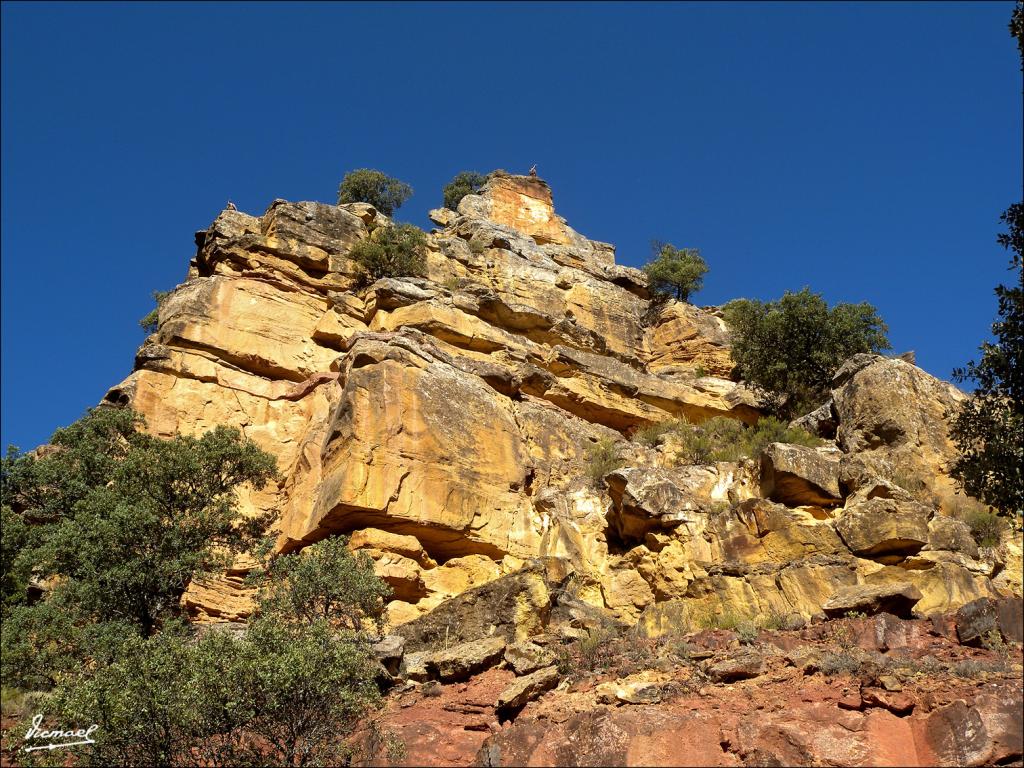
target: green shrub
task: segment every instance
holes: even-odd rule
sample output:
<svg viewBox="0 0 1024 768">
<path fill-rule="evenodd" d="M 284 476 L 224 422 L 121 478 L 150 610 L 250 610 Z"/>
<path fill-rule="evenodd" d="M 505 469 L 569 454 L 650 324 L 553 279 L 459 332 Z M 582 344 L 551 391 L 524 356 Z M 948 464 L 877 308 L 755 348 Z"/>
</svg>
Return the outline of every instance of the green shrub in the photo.
<svg viewBox="0 0 1024 768">
<path fill-rule="evenodd" d="M 487 180 L 488 176 L 471 171 L 463 171 L 456 175 L 443 189 L 443 206 L 450 209 L 456 210 L 461 199 L 467 195 L 477 193 Z"/>
<path fill-rule="evenodd" d="M 737 420 L 724 417 L 714 417 L 698 424 L 691 424 L 683 420 L 675 421 L 667 432 L 676 435 L 681 447 L 679 458 L 683 464 L 707 464 L 722 461 L 739 461 L 746 457 L 755 458 L 771 443 L 780 442 L 813 447 L 823 443 L 820 439 L 801 429 L 791 427 L 773 417 L 763 417 L 755 425 L 747 426 Z"/>
<path fill-rule="evenodd" d="M 679 429 L 676 420 L 665 420 L 667 421 L 658 422 L 639 429 L 634 432 L 632 436 L 632 440 L 647 446 L 652 447 L 656 446 L 662 436 L 673 431 Z"/>
<path fill-rule="evenodd" d="M 594 485 L 600 487 L 606 475 L 622 466 L 623 462 L 619 456 L 618 447 L 612 439 L 607 437 L 601 439 L 587 449 L 587 457 L 588 465 L 587 474 Z"/>
<path fill-rule="evenodd" d="M 851 653 L 845 651 L 843 652 L 827 652 L 822 655 L 816 666 L 821 673 L 826 676 L 833 676 L 841 674 L 854 674 L 861 668 L 861 661 Z"/>
<path fill-rule="evenodd" d="M 984 633 L 981 641 L 984 648 L 990 651 L 997 652 L 1002 652 L 1006 650 L 1007 646 L 1001 634 L 1000 629 L 993 628 Z"/>
<path fill-rule="evenodd" d="M 759 626 L 757 622 L 749 620 L 739 621 L 735 628 L 739 642 L 744 645 L 750 645 L 755 643 L 757 639 L 759 631 Z"/>
<path fill-rule="evenodd" d="M 764 614 L 759 623 L 759 626 L 767 630 L 776 631 L 785 629 L 789 622 L 790 614 L 773 606 Z"/>
<path fill-rule="evenodd" d="M 587 672 L 600 670 L 610 666 L 616 653 L 616 643 L 620 636 L 613 626 L 601 625 L 587 630 L 585 635 L 580 638 L 574 643 L 567 660 L 562 662 L 572 673 Z"/>
<path fill-rule="evenodd" d="M 962 496 L 955 496 L 949 503 L 949 515 L 967 524 L 971 531 L 972 537 L 979 546 L 997 546 L 1001 539 L 1003 531 L 1008 527 L 1008 521 L 994 510 L 982 503 L 971 498 Z"/>
<path fill-rule="evenodd" d="M 828 625 L 827 636 L 832 643 L 845 651 L 850 650 L 855 644 L 855 636 L 848 623 L 843 620 L 834 620 Z"/>
<path fill-rule="evenodd" d="M 153 291 L 152 296 L 157 305 L 139 321 L 140 326 L 147 334 L 151 334 L 157 331 L 159 318 L 159 309 L 163 302 L 173 291 Z"/>
<path fill-rule="evenodd" d="M 47 597 L 84 620 L 126 622 L 146 636 L 164 619 L 179 612 L 180 598 L 191 580 L 199 574 L 222 571 L 236 553 L 253 549 L 269 523 L 269 515 L 237 521 L 236 489 L 245 482 L 259 489 L 276 476 L 275 459 L 248 440 L 235 428 L 217 427 L 201 437 L 180 436 L 165 441 L 139 431 L 143 419 L 130 410 L 106 406 L 92 410 L 84 418 L 51 436 L 52 449 L 41 454 L 10 457 L 4 466 L 5 505 L 34 526 L 37 543 L 24 556 L 40 578 L 57 581 Z"/>
<path fill-rule="evenodd" d="M 679 457 L 685 464 L 706 464 L 718 461 L 734 461 L 743 457 L 744 426 L 740 421 L 723 417 L 714 417 L 698 424 L 682 423 L 677 433 L 681 446 Z"/>
<path fill-rule="evenodd" d="M 921 498 L 927 493 L 927 484 L 923 478 L 915 471 L 902 468 L 897 468 L 888 479 L 894 484 L 906 491 L 916 498 Z"/>
<path fill-rule="evenodd" d="M 385 617 L 385 605 L 392 591 L 374 572 L 373 564 L 366 553 L 351 553 L 346 536 L 336 536 L 309 546 L 297 553 L 279 556 L 270 562 L 260 595 L 261 612 L 312 623 L 319 620 L 354 631 L 362 630 L 367 622 L 381 631 Z"/>
<path fill-rule="evenodd" d="M 380 696 L 373 682 L 374 664 L 367 644 L 350 635 L 340 635 L 324 621 L 294 625 L 269 617 L 252 622 L 243 638 L 215 629 L 194 638 L 186 628 L 169 626 L 149 639 L 133 638 L 123 646 L 117 660 L 87 673 L 57 690 L 44 706 L 44 714 L 55 722 L 94 723 L 100 726 L 93 735 L 96 743 L 75 750 L 82 765 L 343 765 L 348 753 L 341 738 Z"/>
<path fill-rule="evenodd" d="M 1024 201 L 1012 205 L 999 217 L 1009 230 L 997 236 L 997 241 L 1010 251 L 1010 268 L 1016 274 L 1009 285 L 998 284 L 995 289 L 998 302 L 998 319 L 992 326 L 993 342 L 983 342 L 980 359 L 952 372 L 956 381 L 976 381 L 975 392 L 951 415 L 950 434 L 959 452 L 950 469 L 950 473 L 967 493 L 987 503 L 1005 515 L 1013 516 L 1019 526 L 1024 509 L 1024 342 Z M 1020 44 L 1024 13 L 1018 3 L 1011 26 Z"/>
<path fill-rule="evenodd" d="M 725 318 L 732 332 L 732 355 L 741 377 L 761 390 L 767 407 L 787 418 L 809 411 L 825 400 L 834 374 L 843 361 L 856 353 L 875 352 L 889 348 L 885 326 L 874 307 L 868 304 L 839 304 L 830 309 L 822 297 L 806 288 L 797 293 L 787 292 L 779 301 L 769 302 L 741 299 L 730 302 L 724 308 Z"/>
<path fill-rule="evenodd" d="M 0 617 L 6 615 L 7 609 L 25 602 L 33 564 L 31 548 L 36 533 L 23 516 L 15 513 L 5 498 L 0 506 Z M 10 461 L 15 460 L 16 453 L 9 453 Z M 6 456 L 3 460 L 5 471 L 8 460 Z"/>
<path fill-rule="evenodd" d="M 363 283 L 368 284 L 385 277 L 424 276 L 426 268 L 425 254 L 426 236 L 424 232 L 413 225 L 405 223 L 383 227 L 375 230 L 370 238 L 359 241 L 351 249 L 348 257 L 359 265 Z"/>
<path fill-rule="evenodd" d="M 390 217 L 413 193 L 412 187 L 407 184 L 380 171 L 371 169 L 357 169 L 346 174 L 339 186 L 338 195 L 338 204 L 360 202 L 371 203 L 380 213 Z"/>
<path fill-rule="evenodd" d="M 786 423 L 772 416 L 762 417 L 755 425 L 748 428 L 745 434 L 747 456 L 757 457 L 769 444 L 777 442 L 798 445 L 808 447 L 816 447 L 822 445 L 824 441 L 801 428 L 791 427 Z"/>
<path fill-rule="evenodd" d="M 982 677 L 987 674 L 1002 676 L 1012 672 L 1012 668 L 1005 658 L 999 658 L 993 661 L 974 659 L 965 659 L 954 663 L 950 669 L 951 673 L 957 677 L 970 679 Z"/>
<path fill-rule="evenodd" d="M 744 621 L 743 617 L 732 610 L 727 608 L 719 612 L 707 606 L 702 609 L 693 612 L 691 622 L 694 628 L 705 629 L 736 630 Z"/>
<path fill-rule="evenodd" d="M 692 293 L 699 291 L 702 287 L 703 277 L 708 271 L 708 267 L 697 249 L 684 248 L 679 250 L 670 244 L 656 241 L 651 245 L 655 258 L 642 267 L 648 278 L 651 289 L 657 294 L 666 295 L 674 295 L 677 300 L 686 301 Z"/>
</svg>

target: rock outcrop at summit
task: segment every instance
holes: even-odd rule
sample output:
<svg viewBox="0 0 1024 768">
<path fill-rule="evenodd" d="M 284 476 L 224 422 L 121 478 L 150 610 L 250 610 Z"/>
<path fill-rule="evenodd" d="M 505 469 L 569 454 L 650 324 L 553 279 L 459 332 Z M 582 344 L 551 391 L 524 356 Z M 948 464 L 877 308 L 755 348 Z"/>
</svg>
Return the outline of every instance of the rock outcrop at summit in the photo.
<svg viewBox="0 0 1024 768">
<path fill-rule="evenodd" d="M 669 440 L 651 446 L 632 439 L 644 428 L 679 418 L 699 422 L 717 415 L 753 424 L 761 416 L 754 393 L 734 379 L 727 329 L 718 311 L 673 301 L 652 302 L 643 272 L 615 264 L 614 247 L 579 235 L 554 211 L 550 188 L 541 179 L 497 173 L 457 208 L 430 212 L 438 227 L 427 236 L 426 277 L 389 277 L 364 286 L 349 251 L 389 220 L 369 205 L 274 201 L 261 217 L 225 209 L 197 239 L 187 278 L 160 306 L 158 329 L 137 352 L 135 372 L 107 393 L 107 401 L 136 408 L 156 435 L 198 434 L 218 424 L 234 425 L 277 458 L 282 477 L 276 485 L 242 494 L 243 513 L 271 510 L 277 515 L 278 551 L 291 551 L 337 533 L 352 534 L 351 547 L 365 551 L 394 592 L 388 615 L 394 628 L 418 620 L 449 600 L 544 558 L 571 575 L 580 602 L 629 624 L 673 601 L 690 616 L 790 614 L 813 617 L 843 588 L 909 584 L 922 595 L 914 610 L 922 615 L 1020 589 L 1019 544 L 979 551 L 965 526 L 948 515 L 953 487 L 944 470 L 952 454 L 945 418 L 964 395 L 903 360 L 855 356 L 836 375 L 831 400 L 804 422 L 828 443 L 816 449 L 775 443 L 761 457 L 703 465 L 680 465 Z M 196 620 L 243 620 L 251 604 L 242 577 L 250 564 L 240 560 L 225 578 L 193 584 L 184 602 Z M 595 450 L 610 444 L 617 464 L 593 480 Z M 913 474 L 921 487 L 900 487 Z"/>
</svg>

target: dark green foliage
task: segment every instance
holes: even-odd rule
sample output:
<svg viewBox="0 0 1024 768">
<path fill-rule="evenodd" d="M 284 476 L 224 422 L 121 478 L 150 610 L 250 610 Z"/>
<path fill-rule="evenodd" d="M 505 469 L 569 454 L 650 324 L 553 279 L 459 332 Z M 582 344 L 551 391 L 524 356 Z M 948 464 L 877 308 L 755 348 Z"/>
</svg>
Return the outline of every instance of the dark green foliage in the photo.
<svg viewBox="0 0 1024 768">
<path fill-rule="evenodd" d="M 647 263 L 642 268 L 648 277 L 651 289 L 657 294 L 672 295 L 679 301 L 687 301 L 689 296 L 702 288 L 703 278 L 709 268 L 697 249 L 684 248 L 679 250 L 670 244 L 655 241 L 651 246 L 655 256 L 653 261 Z"/>
<path fill-rule="evenodd" d="M 139 320 L 140 327 L 148 334 L 154 333 L 158 329 L 159 309 L 164 300 L 173 292 L 171 291 L 153 291 L 152 296 L 156 304 L 152 310 Z"/>
<path fill-rule="evenodd" d="M 660 443 L 662 436 L 669 433 L 678 428 L 678 421 L 670 419 L 665 421 L 655 423 L 642 428 L 637 429 L 632 435 L 631 439 L 649 447 L 655 447 Z"/>
<path fill-rule="evenodd" d="M 487 180 L 487 176 L 471 171 L 463 171 L 456 175 L 443 189 L 443 206 L 455 211 L 462 198 L 469 194 L 475 194 Z"/>
<path fill-rule="evenodd" d="M 337 536 L 309 546 L 299 553 L 280 556 L 272 560 L 268 568 L 268 579 L 261 593 L 262 611 L 309 623 L 320 620 L 352 630 L 363 630 L 367 622 L 381 630 L 384 619 L 385 602 L 391 597 L 391 590 L 374 572 L 372 562 L 365 553 L 353 554 L 348 548 L 347 537 Z"/>
<path fill-rule="evenodd" d="M 822 297 L 806 288 L 797 293 L 788 292 L 778 301 L 770 302 L 742 299 L 733 301 L 725 306 L 725 317 L 733 333 L 732 355 L 741 377 L 762 390 L 767 407 L 779 415 L 788 418 L 808 411 L 819 405 L 827 396 L 833 375 L 843 361 L 857 353 L 876 352 L 889 348 L 885 324 L 871 304 L 839 304 L 830 309 Z"/>
<path fill-rule="evenodd" d="M 62 601 L 45 599 L 31 605 L 21 605 L 10 608 L 5 614 L 2 627 L 2 651 L 0 655 L 0 673 L 4 686 L 15 686 L 26 690 L 44 691 L 78 675 L 85 665 L 108 663 L 117 657 L 121 645 L 129 638 L 139 636 L 135 625 L 122 622 L 93 623 L 84 621 Z"/>
<path fill-rule="evenodd" d="M 1010 252 L 1010 270 L 1016 272 L 1013 286 L 996 286 L 999 319 L 991 327 L 996 341 L 981 344 L 981 359 L 955 371 L 953 377 L 960 381 L 977 381 L 975 393 L 956 414 L 951 425 L 951 434 L 960 454 L 951 467 L 951 473 L 964 490 L 1005 514 L 1020 517 L 1024 512 L 1024 220 L 1024 201 L 1012 205 L 1000 216 L 1008 231 L 997 235 L 997 241 Z M 1011 35 L 1016 38 L 1024 72 L 1024 4 L 1017 2 L 1008 25 Z"/>
<path fill-rule="evenodd" d="M 334 631 L 325 621 L 293 625 L 276 618 L 263 618 L 252 623 L 243 637 L 214 629 L 194 638 L 186 627 L 171 625 L 150 639 L 131 637 L 122 645 L 117 660 L 85 673 L 75 681 L 58 689 L 45 708 L 56 722 L 92 722 L 100 726 L 93 736 L 97 743 L 76 752 L 84 765 L 202 765 L 283 766 L 344 764 L 348 753 L 341 739 L 355 720 L 380 696 L 373 682 L 374 664 L 366 642 Z"/>
<path fill-rule="evenodd" d="M 5 502 L 0 507 L 0 616 L 4 616 L 8 608 L 22 603 L 26 600 L 27 590 L 31 574 L 32 561 L 28 555 L 33 537 L 32 527 Z"/>
<path fill-rule="evenodd" d="M 951 422 L 951 433 L 960 453 L 950 471 L 967 493 L 980 499 L 1005 514 L 1021 515 L 1024 511 L 1024 262 L 1024 202 L 1012 206 L 1000 217 L 1009 229 L 997 239 L 1011 254 L 1010 269 L 1016 272 L 1014 286 L 999 285 L 996 289 L 999 319 L 991 326 L 996 341 L 981 344 L 981 359 L 955 371 L 953 376 L 959 381 L 977 381 L 975 394 L 962 407 Z"/>
<path fill-rule="evenodd" d="M 381 213 L 390 217 L 413 193 L 412 187 L 407 184 L 380 171 L 371 169 L 357 169 L 346 174 L 339 186 L 338 195 L 338 204 L 358 202 L 370 203 Z"/>
<path fill-rule="evenodd" d="M 159 440 L 139 431 L 141 419 L 128 410 L 100 408 L 53 436 L 51 445 L 31 455 L 9 454 L 3 461 L 4 599 L 1 668 L 4 687 L 50 691 L 39 707 L 47 725 L 96 723 L 95 743 L 73 749 L 75 765 L 207 766 L 212 765 L 334 765 L 347 763 L 351 754 L 342 740 L 356 720 L 379 698 L 370 636 L 360 630 L 368 623 L 378 628 L 389 591 L 366 558 L 351 555 L 343 538 L 321 542 L 302 554 L 278 557 L 265 572 L 255 618 L 241 634 L 215 630 L 198 633 L 178 618 L 181 593 L 195 575 L 225 567 L 233 552 L 253 548 L 267 520 L 236 521 L 235 490 L 245 481 L 259 488 L 275 475 L 274 460 L 229 428 L 219 427 L 203 436 Z M 28 574 L 48 579 L 48 589 L 31 605 L 24 598 Z M 67 753 L 38 752 L 24 760 L 67 765 Z"/>
<path fill-rule="evenodd" d="M 51 447 L 37 455 L 19 456 L 5 464 L 5 504 L 35 530 L 38 541 L 26 556 L 40 577 L 58 579 L 48 599 L 62 604 L 81 618 L 96 621 L 124 621 L 147 635 L 160 620 L 177 612 L 179 599 L 195 574 L 223 569 L 233 554 L 252 547 L 269 521 L 265 517 L 237 523 L 235 490 L 245 482 L 260 488 L 275 475 L 275 461 L 232 428 L 218 427 L 199 438 L 181 436 L 165 441 L 136 430 L 142 420 L 130 410 L 101 407 L 51 437 Z"/>
<path fill-rule="evenodd" d="M 1021 60 L 1021 69 L 1024 73 L 1024 2 L 1018 0 L 1012 13 L 1008 27 L 1011 35 L 1016 39 L 1019 53 Z"/>
<path fill-rule="evenodd" d="M 785 443 L 799 445 L 807 447 L 814 447 L 824 444 L 821 439 L 800 428 L 790 426 L 785 422 L 771 416 L 767 416 L 758 420 L 757 424 L 745 428 L 737 450 L 740 455 L 757 458 L 766 447 L 772 443 Z"/>
<path fill-rule="evenodd" d="M 372 236 L 355 244 L 348 256 L 359 265 L 362 271 L 364 283 L 368 284 L 385 277 L 424 276 L 426 267 L 425 256 L 426 234 L 412 224 L 404 224 L 391 225 L 375 230 Z"/>
</svg>

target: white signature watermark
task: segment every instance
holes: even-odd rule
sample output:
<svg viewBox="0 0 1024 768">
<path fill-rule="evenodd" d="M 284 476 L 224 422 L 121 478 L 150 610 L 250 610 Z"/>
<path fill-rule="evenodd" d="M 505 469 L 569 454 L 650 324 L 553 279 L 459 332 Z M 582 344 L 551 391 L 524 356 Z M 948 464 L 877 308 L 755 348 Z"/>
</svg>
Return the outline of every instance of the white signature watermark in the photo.
<svg viewBox="0 0 1024 768">
<path fill-rule="evenodd" d="M 100 727 L 94 724 L 86 728 L 71 730 L 62 730 L 58 729 L 46 730 L 42 728 L 43 715 L 38 714 L 33 717 L 31 726 L 24 737 L 26 741 L 40 741 L 47 740 L 48 743 L 24 747 L 23 751 L 28 752 L 66 748 L 70 747 L 95 743 L 92 734 Z"/>
</svg>

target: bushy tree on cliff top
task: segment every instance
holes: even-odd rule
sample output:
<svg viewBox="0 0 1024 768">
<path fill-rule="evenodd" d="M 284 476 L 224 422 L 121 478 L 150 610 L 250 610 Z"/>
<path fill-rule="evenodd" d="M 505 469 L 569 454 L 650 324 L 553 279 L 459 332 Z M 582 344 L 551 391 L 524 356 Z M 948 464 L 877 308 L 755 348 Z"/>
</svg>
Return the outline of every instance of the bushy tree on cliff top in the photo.
<svg viewBox="0 0 1024 768">
<path fill-rule="evenodd" d="M 413 187 L 378 170 L 370 169 L 357 169 L 347 173 L 340 184 L 338 192 L 338 203 L 366 202 L 372 205 L 381 213 L 390 217 L 413 193 Z"/>
<path fill-rule="evenodd" d="M 670 294 L 680 301 L 687 301 L 691 295 L 701 289 L 704 275 L 710 270 L 697 249 L 684 248 L 678 249 L 670 244 L 656 241 L 651 244 L 655 258 L 642 267 L 648 278 L 652 289 L 657 294 Z"/>
<path fill-rule="evenodd" d="M 888 349 L 887 327 L 871 304 L 839 304 L 830 309 L 822 296 L 805 288 L 797 293 L 787 292 L 780 300 L 773 302 L 741 299 L 730 302 L 724 307 L 725 317 L 733 335 L 732 355 L 741 377 L 762 390 L 769 410 L 789 418 L 819 406 L 827 397 L 833 375 L 843 361 L 854 354 Z"/>
<path fill-rule="evenodd" d="M 442 190 L 444 207 L 455 210 L 464 196 L 471 194 L 475 194 L 487 180 L 488 176 L 472 171 L 463 171 L 456 175 Z"/>
</svg>

